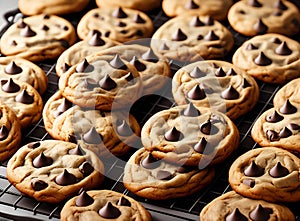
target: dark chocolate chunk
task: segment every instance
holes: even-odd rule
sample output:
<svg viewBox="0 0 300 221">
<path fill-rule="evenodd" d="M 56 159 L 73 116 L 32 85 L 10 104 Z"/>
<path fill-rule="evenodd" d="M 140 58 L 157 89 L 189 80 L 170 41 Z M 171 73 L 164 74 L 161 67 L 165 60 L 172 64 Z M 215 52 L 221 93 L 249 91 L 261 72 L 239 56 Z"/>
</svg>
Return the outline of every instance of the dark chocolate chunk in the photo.
<svg viewBox="0 0 300 221">
<path fill-rule="evenodd" d="M 9 78 L 9 80 L 1 80 L 2 90 L 3 91 L 9 93 L 14 93 L 19 91 L 20 90 L 20 86 L 14 82 L 12 78 Z"/>
<path fill-rule="evenodd" d="M 127 67 L 124 62 L 123 62 L 118 54 L 116 54 L 113 59 L 109 62 L 112 67 L 118 69 L 126 70 L 127 68 Z"/>
<path fill-rule="evenodd" d="M 49 14 L 45 14 L 43 18 L 43 19 L 48 20 L 46 19 L 50 19 L 50 15 Z"/>
<path fill-rule="evenodd" d="M 152 49 L 150 48 L 143 54 L 142 54 L 141 58 L 144 60 L 152 62 L 157 62 L 159 59 L 154 53 Z"/>
<path fill-rule="evenodd" d="M 88 44 L 91 46 L 101 46 L 105 45 L 105 41 L 101 38 L 101 36 L 100 32 L 97 32 L 89 39 Z"/>
<path fill-rule="evenodd" d="M 8 136 L 9 132 L 6 126 L 4 125 L 2 125 L 0 129 L 0 139 L 1 141 L 5 140 Z"/>
<path fill-rule="evenodd" d="M 69 27 L 67 26 L 63 26 L 61 27 L 64 31 L 68 31 L 69 29 Z"/>
<path fill-rule="evenodd" d="M 53 159 L 50 157 L 45 156 L 43 152 L 35 158 L 32 163 L 35 168 L 39 168 L 49 166 L 53 163 Z"/>
<path fill-rule="evenodd" d="M 134 15 L 133 20 L 135 23 L 142 24 L 146 23 L 146 22 L 138 13 Z"/>
<path fill-rule="evenodd" d="M 300 130 L 300 125 L 294 123 L 290 123 L 287 127 L 292 130 Z"/>
<path fill-rule="evenodd" d="M 55 181 L 58 185 L 65 186 L 73 184 L 77 182 L 77 178 L 73 174 L 69 173 L 65 168 L 64 171 L 55 178 Z"/>
<path fill-rule="evenodd" d="M 106 76 L 99 81 L 99 84 L 102 89 L 109 91 L 117 87 L 117 83 L 107 74 Z"/>
<path fill-rule="evenodd" d="M 46 25 L 43 25 L 41 28 L 41 30 L 48 31 L 49 29 L 50 28 Z"/>
<path fill-rule="evenodd" d="M 107 31 L 104 35 L 105 37 L 109 37 L 111 32 L 109 31 Z"/>
<path fill-rule="evenodd" d="M 129 136 L 133 134 L 132 130 L 125 120 L 124 120 L 120 123 L 122 124 L 117 125 L 116 130 L 117 128 L 117 133 L 121 136 Z"/>
<path fill-rule="evenodd" d="M 65 98 L 63 98 L 61 103 L 56 109 L 53 113 L 55 117 L 57 117 L 63 113 L 67 110 L 72 107 L 72 103 L 68 100 Z"/>
<path fill-rule="evenodd" d="M 78 197 L 77 198 L 75 202 L 75 205 L 79 207 L 85 207 L 90 205 L 93 204 L 94 200 L 91 196 L 88 195 L 86 191 L 82 191 Z"/>
<path fill-rule="evenodd" d="M 248 50 L 255 50 L 259 48 L 255 46 L 251 43 L 248 43 L 245 49 Z"/>
<path fill-rule="evenodd" d="M 262 4 L 257 0 L 248 0 L 248 5 L 254 7 L 262 7 Z"/>
<path fill-rule="evenodd" d="M 79 166 L 79 169 L 80 171 L 85 177 L 89 175 L 94 171 L 94 167 L 88 162 L 84 162 L 83 164 Z"/>
<path fill-rule="evenodd" d="M 200 78 L 206 76 L 206 73 L 201 71 L 199 68 L 200 67 L 195 67 L 189 74 L 191 77 L 196 78 Z"/>
<path fill-rule="evenodd" d="M 131 205 L 130 201 L 123 196 L 122 195 L 117 203 L 118 206 L 124 206 L 131 207 Z"/>
<path fill-rule="evenodd" d="M 244 179 L 243 181 L 243 185 L 244 184 L 252 188 L 255 186 L 255 180 L 253 179 Z"/>
<path fill-rule="evenodd" d="M 226 75 L 226 74 L 222 67 L 219 67 L 215 72 L 215 76 L 220 77 L 225 77 Z"/>
<path fill-rule="evenodd" d="M 84 136 L 82 137 L 85 142 L 91 144 L 98 144 L 102 143 L 102 138 L 101 134 L 100 134 L 96 131 L 95 127 L 92 127 L 89 131 L 82 135 Z"/>
<path fill-rule="evenodd" d="M 94 66 L 88 63 L 88 62 L 85 58 L 83 61 L 78 64 L 77 64 L 76 68 L 76 72 L 83 73 L 88 73 L 93 71 L 94 70 Z"/>
<path fill-rule="evenodd" d="M 258 177 L 263 175 L 264 173 L 264 168 L 261 167 L 254 162 L 254 159 L 246 169 L 245 167 L 244 174 L 247 176 L 254 177 Z"/>
<path fill-rule="evenodd" d="M 238 74 L 233 70 L 235 69 L 231 68 L 227 71 L 226 75 L 229 76 L 235 76 Z"/>
<path fill-rule="evenodd" d="M 280 113 L 285 114 L 292 114 L 297 112 L 297 108 L 290 103 L 289 99 L 286 100 L 286 101 L 280 109 L 279 108 Z"/>
<path fill-rule="evenodd" d="M 216 126 L 212 124 L 210 120 L 207 120 L 207 121 L 200 125 L 200 131 L 205 134 L 208 135 L 212 135 L 216 134 L 219 130 Z"/>
<path fill-rule="evenodd" d="M 197 152 L 203 154 L 205 149 L 207 145 L 207 141 L 203 136 L 200 141 L 194 145 L 193 149 Z"/>
<path fill-rule="evenodd" d="M 275 37 L 276 38 L 272 38 L 271 41 L 272 42 L 276 44 L 281 44 L 282 42 L 279 38 Z"/>
<path fill-rule="evenodd" d="M 194 16 L 191 21 L 190 24 L 191 27 L 198 27 L 206 25 L 200 20 L 198 16 Z"/>
<path fill-rule="evenodd" d="M 28 144 L 27 147 L 33 149 L 34 149 L 40 146 L 42 144 L 39 142 L 32 142 Z"/>
<path fill-rule="evenodd" d="M 99 215 L 104 218 L 107 219 L 114 219 L 118 218 L 121 214 L 120 210 L 117 207 L 113 206 L 111 202 L 107 202 L 104 207 L 102 207 L 99 211 Z"/>
<path fill-rule="evenodd" d="M 148 156 L 141 161 L 141 164 L 144 168 L 149 169 L 154 169 L 160 166 L 161 162 L 157 159 L 154 157 L 153 156 L 150 152 L 148 155 Z"/>
<path fill-rule="evenodd" d="M 172 36 L 172 40 L 175 41 L 183 41 L 187 39 L 187 37 L 179 27 L 174 34 Z"/>
<path fill-rule="evenodd" d="M 78 155 L 82 156 L 85 155 L 85 151 L 82 149 L 80 145 L 77 145 L 76 148 L 70 149 L 68 153 L 68 154 L 73 155 Z"/>
<path fill-rule="evenodd" d="M 127 15 L 121 7 L 118 7 L 117 9 L 113 11 L 112 16 L 116 18 L 127 18 Z"/>
<path fill-rule="evenodd" d="M 238 208 L 235 208 L 233 212 L 228 215 L 225 220 L 228 221 L 248 221 L 247 217 L 245 216 L 240 212 Z"/>
<path fill-rule="evenodd" d="M 65 62 L 62 68 L 62 70 L 64 73 L 68 71 L 71 66 L 66 63 Z"/>
<path fill-rule="evenodd" d="M 27 25 L 21 30 L 20 35 L 23 37 L 32 37 L 36 35 L 36 32 L 35 32 L 31 29 L 29 25 Z"/>
<path fill-rule="evenodd" d="M 286 10 L 287 10 L 287 6 L 281 1 L 283 0 L 276 0 L 275 4 L 274 2 L 274 7 L 283 11 Z"/>
<path fill-rule="evenodd" d="M 268 221 L 270 217 L 270 213 L 272 213 L 272 210 L 271 209 L 262 207 L 260 203 L 254 210 L 250 212 L 249 217 L 250 215 L 251 220 L 256 221 Z"/>
<path fill-rule="evenodd" d="M 126 27 L 126 23 L 119 21 L 116 25 L 116 26 L 121 27 Z"/>
<path fill-rule="evenodd" d="M 24 88 L 21 92 L 21 93 L 18 94 L 15 99 L 16 101 L 24 104 L 31 104 L 35 101 L 34 100 L 33 96 L 29 95 L 27 91 Z"/>
<path fill-rule="evenodd" d="M 267 130 L 266 132 L 266 136 L 268 140 L 273 141 L 278 141 L 280 138 L 277 132 L 273 130 Z"/>
<path fill-rule="evenodd" d="M 254 25 L 253 27 L 254 29 L 257 33 L 258 34 L 264 34 L 268 31 L 268 27 L 265 25 L 261 19 L 258 19 L 258 20 Z"/>
<path fill-rule="evenodd" d="M 214 19 L 212 17 L 208 16 L 207 17 L 204 22 L 205 25 L 210 26 L 214 25 Z"/>
<path fill-rule="evenodd" d="M 22 18 L 19 23 L 18 21 L 17 27 L 20 28 L 25 28 L 27 25 Z"/>
<path fill-rule="evenodd" d="M 243 78 L 242 88 L 243 87 L 244 88 L 251 87 L 251 84 L 245 79 L 247 78 Z"/>
<path fill-rule="evenodd" d="M 221 97 L 227 100 L 232 100 L 240 98 L 238 97 L 240 96 L 238 91 L 237 91 L 231 84 L 228 88 L 221 92 Z"/>
<path fill-rule="evenodd" d="M 254 59 L 254 63 L 260 66 L 266 66 L 271 64 L 272 62 L 272 60 L 266 56 L 263 52 L 259 52 L 261 53 Z"/>
<path fill-rule="evenodd" d="M 204 37 L 202 35 L 198 35 L 197 40 L 202 40 Z"/>
<path fill-rule="evenodd" d="M 194 0 L 190 0 L 185 4 L 185 8 L 188 9 L 198 9 L 199 7 L 200 6 L 193 1 Z"/>
<path fill-rule="evenodd" d="M 269 172 L 270 176 L 272 176 L 274 178 L 278 178 L 283 177 L 289 174 L 289 170 L 286 167 L 282 166 L 280 162 L 277 162 L 275 166 L 271 168 Z"/>
<path fill-rule="evenodd" d="M 130 62 L 133 66 L 135 66 L 136 69 L 140 72 L 144 71 L 146 69 L 146 65 L 139 61 L 137 57 L 135 55 Z"/>
<path fill-rule="evenodd" d="M 280 121 L 284 119 L 284 117 L 278 114 L 279 113 L 275 110 L 271 115 L 266 116 L 266 121 L 268 122 L 275 123 Z"/>
<path fill-rule="evenodd" d="M 205 92 L 202 88 L 201 89 L 199 85 L 195 85 L 188 93 L 188 95 L 187 93 L 188 98 L 195 100 L 201 100 L 206 98 L 206 96 Z"/>
<path fill-rule="evenodd" d="M 284 41 L 275 49 L 275 53 L 279 55 L 289 55 L 293 52 L 292 51 L 287 45 L 285 41 Z"/>
<path fill-rule="evenodd" d="M 174 127 L 172 128 L 166 132 L 164 136 L 167 141 L 174 142 L 178 141 L 182 139 L 183 139 L 183 135 L 180 131 L 175 128 L 177 127 Z"/>
<path fill-rule="evenodd" d="M 200 116 L 200 111 L 193 105 L 194 104 L 190 102 L 187 106 L 183 111 L 182 113 L 184 116 L 195 117 Z"/>
<path fill-rule="evenodd" d="M 156 178 L 160 180 L 169 180 L 173 178 L 173 174 L 168 171 L 163 170 L 159 170 L 156 175 Z"/>
<path fill-rule="evenodd" d="M 213 30 L 210 30 L 204 37 L 205 40 L 210 41 L 219 40 L 219 38 L 215 33 Z"/>
<path fill-rule="evenodd" d="M 32 179 L 31 181 L 31 185 L 34 190 L 36 191 L 40 191 L 47 188 L 48 186 L 48 184 L 42 180 L 36 179 Z"/>
<path fill-rule="evenodd" d="M 5 68 L 5 70 L 4 68 L 5 73 L 10 74 L 18 74 L 22 72 L 22 68 L 17 65 L 16 64 L 14 61 L 11 61 Z"/>
<path fill-rule="evenodd" d="M 293 133 L 286 127 L 284 127 L 279 133 L 279 137 L 282 138 L 286 138 L 293 135 Z"/>
</svg>

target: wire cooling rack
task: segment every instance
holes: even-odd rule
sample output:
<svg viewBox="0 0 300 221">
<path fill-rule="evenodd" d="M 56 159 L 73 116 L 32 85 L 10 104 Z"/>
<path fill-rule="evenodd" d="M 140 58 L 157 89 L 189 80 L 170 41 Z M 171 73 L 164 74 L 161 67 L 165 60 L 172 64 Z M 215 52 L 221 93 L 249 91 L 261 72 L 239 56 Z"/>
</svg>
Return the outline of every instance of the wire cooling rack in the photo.
<svg viewBox="0 0 300 221">
<path fill-rule="evenodd" d="M 208 187 L 191 196 L 184 198 L 160 201 L 149 200 L 138 197 L 126 190 L 122 183 L 123 172 L 125 164 L 124 159 L 117 159 L 111 162 L 105 162 L 107 178 L 101 188 L 105 189 L 109 189 L 123 193 L 141 202 L 150 211 L 154 221 L 162 221 L 199 220 L 199 214 L 205 205 L 224 193 L 231 190 L 228 181 L 228 171 L 233 161 L 240 155 L 247 151 L 257 147 L 250 134 L 251 128 L 257 117 L 265 111 L 273 106 L 272 100 L 276 92 L 280 89 L 280 85 L 272 85 L 258 82 L 260 93 L 259 101 L 253 110 L 235 121 L 240 133 L 241 138 L 239 147 L 230 158 L 218 166 L 215 179 Z M 33 221 L 38 220 L 59 220 L 60 216 L 60 212 L 65 202 L 56 205 L 38 202 L 31 198 L 24 196 L 7 181 L 6 174 L 6 168 L 7 162 L 1 162 L 0 167 L 0 220 L 6 221 L 11 220 Z M 171 92 L 171 85 L 166 85 L 162 96 L 154 95 L 149 95 L 140 99 L 132 106 L 131 110 L 132 114 L 136 117 L 141 126 L 155 113 L 161 110 L 167 109 L 175 105 Z M 48 88 L 43 97 L 44 103 L 53 94 L 57 91 L 58 78 L 55 72 L 55 61 L 48 61 L 38 64 L 45 72 L 48 76 L 49 82 Z M 39 141 L 52 138 L 46 131 L 42 119 L 38 123 L 27 129 L 23 135 L 23 144 L 35 141 Z M 149 13 L 150 18 L 152 19 L 156 29 L 162 25 L 168 19 L 160 9 Z M 7 25 L 0 32 L 0 37 L 8 27 L 22 16 L 18 10 L 7 12 L 5 17 L 7 21 Z M 233 34 L 235 41 L 233 51 L 241 45 L 247 38 L 237 33 L 225 21 L 224 25 L 228 27 Z M 81 16 L 89 9 L 95 7 L 93 2 L 89 8 L 78 15 L 71 15 L 66 17 L 75 27 Z M 293 211 L 296 216 L 296 220 L 300 221 L 300 212 L 295 208 L 299 208 L 300 203 L 286 205 Z M 231 56 L 227 56 L 226 60 L 230 61 Z M 294 37 L 299 41 L 300 35 Z M 299 6 L 299 1 L 294 1 Z M 177 71 L 175 67 L 173 71 Z"/>
</svg>

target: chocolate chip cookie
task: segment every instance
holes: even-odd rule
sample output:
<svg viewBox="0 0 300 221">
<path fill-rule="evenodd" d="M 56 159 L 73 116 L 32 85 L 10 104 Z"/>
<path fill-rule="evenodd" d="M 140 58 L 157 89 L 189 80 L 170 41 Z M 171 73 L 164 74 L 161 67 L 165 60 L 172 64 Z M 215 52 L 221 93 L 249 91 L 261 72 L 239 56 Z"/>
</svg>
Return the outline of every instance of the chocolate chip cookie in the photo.
<svg viewBox="0 0 300 221">
<path fill-rule="evenodd" d="M 200 220 L 211 221 L 232 221 L 236 220 L 240 221 L 255 220 L 273 220 L 290 221 L 294 221 L 295 217 L 288 207 L 282 205 L 271 203 L 261 200 L 255 200 L 244 197 L 238 194 L 233 191 L 230 191 L 216 198 L 203 208 L 200 214 Z"/>
<path fill-rule="evenodd" d="M 300 25 L 300 14 L 298 8 L 294 4 L 289 1 L 285 0 L 241 0 L 236 3 L 229 9 L 228 16 L 228 20 L 231 26 L 238 32 L 244 35 L 249 36 L 254 36 L 262 34 L 271 33 L 276 33 L 291 36 L 299 32 Z"/>
<path fill-rule="evenodd" d="M 160 200 L 164 200 L 173 198 L 184 197 L 194 194 L 207 186 L 214 178 L 215 172 L 213 167 L 207 167 L 200 170 L 196 167 L 189 167 L 168 163 L 162 160 L 157 159 L 149 152 L 142 148 L 138 150 L 131 156 L 126 165 L 124 171 L 123 183 L 125 187 L 136 195 L 149 199 Z"/>
<path fill-rule="evenodd" d="M 282 87 L 276 92 L 273 100 L 273 104 L 277 107 L 280 107 L 285 104 L 287 100 L 288 100 L 293 103 L 300 103 L 299 101 L 300 97 L 300 79 L 298 78 L 296 79 L 295 79 L 286 84 Z"/>
<path fill-rule="evenodd" d="M 82 17 L 77 27 L 77 31 L 79 38 L 84 39 L 88 38 L 88 33 L 92 30 L 96 30 L 100 32 L 103 36 L 119 42 L 126 42 L 137 39 L 150 37 L 152 33 L 153 29 L 153 24 L 150 18 L 144 13 L 140 11 L 132 9 L 119 7 L 100 7 L 92 10 Z"/>
<path fill-rule="evenodd" d="M 222 58 L 230 51 L 233 45 L 233 37 L 230 31 L 222 24 L 208 16 L 200 16 L 194 13 L 191 13 L 173 18 L 166 22 L 161 26 L 158 29 L 153 35 L 151 42 L 151 46 L 156 53 L 171 59 L 190 62 L 206 59 Z"/>
<path fill-rule="evenodd" d="M 46 140 L 27 144 L 17 151 L 13 157 L 9 161 L 7 167 L 7 178 L 20 192 L 34 198 L 39 201 L 53 203 L 58 203 L 78 193 L 78 192 L 82 187 L 86 190 L 98 187 L 100 186 L 104 178 L 104 166 L 97 156 L 92 152 L 75 144 L 67 142 L 52 140 Z"/>
<path fill-rule="evenodd" d="M 145 208 L 142 204 L 128 196 L 114 191 L 108 190 L 93 190 L 89 191 L 82 191 L 78 196 L 74 197 L 67 202 L 62 209 L 61 214 L 60 221 L 66 221 L 71 219 L 80 221 L 91 220 L 104 220 L 109 219 L 119 221 L 124 221 L 122 220 L 131 221 L 151 221 L 152 219 L 150 214 Z"/>
<path fill-rule="evenodd" d="M 191 102 L 190 104 L 176 107 L 167 110 L 161 111 L 152 116 L 144 125 L 142 129 L 141 136 L 142 143 L 146 150 L 150 151 L 154 157 L 173 163 L 201 168 L 221 162 L 225 159 L 238 147 L 239 141 L 239 132 L 234 124 L 225 114 L 205 108 L 196 108 Z"/>
<path fill-rule="evenodd" d="M 300 64 L 300 45 L 297 41 L 293 40 L 288 37 L 278 34 L 271 33 L 273 34 L 267 34 L 261 35 L 254 37 L 243 43 L 243 44 L 234 54 L 232 60 L 234 64 L 244 70 L 250 75 L 261 81 L 268 83 L 285 83 L 291 80 L 300 76 L 299 72 Z"/>
<path fill-rule="evenodd" d="M 226 115 L 232 119 L 235 119 L 249 111 L 254 107 L 258 100 L 259 96 L 259 89 L 255 80 L 251 76 L 247 75 L 244 71 L 232 64 L 224 61 L 210 60 L 205 61 L 198 61 L 183 67 L 176 72 L 173 78 L 172 85 L 172 91 L 174 99 L 178 105 L 182 105 L 191 102 L 197 107 L 206 107 L 226 113 Z"/>
<path fill-rule="evenodd" d="M 113 7 L 111 6 L 117 7 L 121 7 L 134 9 L 142 11 L 150 11 L 152 10 L 160 7 L 161 3 L 162 0 L 146 0 L 148 1 L 140 0 L 128 0 L 124 1 L 120 0 L 96 0 L 96 4 L 100 7 L 104 7 L 108 6 Z"/>
<path fill-rule="evenodd" d="M 260 148 L 249 151 L 237 158 L 230 168 L 229 173 L 229 182 L 232 188 L 238 193 L 246 197 L 256 199 L 260 199 L 271 202 L 296 202 L 300 200 L 300 178 L 299 174 L 300 162 L 299 158 L 287 151 L 276 147 L 263 147 L 265 148 Z"/>
<path fill-rule="evenodd" d="M 31 16 L 20 20 L 8 28 L 1 38 L 0 43 L 1 51 L 4 55 L 11 56 L 21 57 L 31 61 L 42 61 L 48 59 L 55 59 L 66 49 L 75 42 L 76 38 L 76 34 L 74 29 L 71 23 L 64 19 L 54 15 L 48 15 L 42 14 L 40 15 Z"/>
</svg>

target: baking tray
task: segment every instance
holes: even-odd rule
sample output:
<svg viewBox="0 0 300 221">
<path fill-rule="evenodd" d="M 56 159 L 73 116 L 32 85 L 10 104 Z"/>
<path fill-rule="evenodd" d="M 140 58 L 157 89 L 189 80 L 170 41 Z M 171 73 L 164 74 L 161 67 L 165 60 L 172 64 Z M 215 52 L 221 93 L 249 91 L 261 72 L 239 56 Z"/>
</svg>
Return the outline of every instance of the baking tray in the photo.
<svg viewBox="0 0 300 221">
<path fill-rule="evenodd" d="M 251 149 L 259 147 L 251 137 L 250 132 L 254 121 L 266 110 L 273 107 L 272 100 L 276 92 L 280 89 L 281 85 L 275 85 L 258 82 L 260 93 L 259 101 L 252 111 L 246 114 L 234 121 L 240 132 L 241 138 L 239 148 L 224 162 L 217 166 L 216 176 L 212 183 L 205 189 L 185 198 L 159 201 L 148 200 L 136 196 L 124 188 L 122 183 L 123 171 L 126 161 L 126 157 L 121 159 L 116 158 L 114 161 L 105 162 L 107 178 L 101 188 L 108 189 L 123 193 L 141 202 L 150 212 L 154 221 L 162 221 L 199 220 L 199 214 L 205 205 L 224 193 L 231 189 L 228 183 L 228 171 L 233 161 L 240 155 Z M 31 198 L 24 196 L 7 181 L 6 174 L 7 161 L 0 163 L 0 221 L 13 220 L 20 220 L 24 221 L 31 220 L 59 220 L 60 216 L 60 212 L 65 202 L 58 204 L 51 204 L 39 202 Z M 141 126 L 155 113 L 162 110 L 167 109 L 175 105 L 171 92 L 171 85 L 166 85 L 161 95 L 148 95 L 138 100 L 131 108 L 131 112 L 137 119 Z M 55 61 L 46 61 L 38 64 L 45 72 L 48 76 L 49 82 L 48 88 L 43 97 L 44 103 L 53 94 L 57 91 L 58 78 L 55 72 Z M 42 119 L 38 123 L 33 125 L 23 132 L 23 144 L 35 141 L 39 141 L 52 138 L 46 131 Z M 0 36 L 4 33 L 7 28 L 23 16 L 18 9 L 7 12 L 5 15 L 6 25 L 0 32 Z M 148 13 L 153 22 L 156 29 L 169 19 L 165 15 L 160 9 Z M 235 41 L 232 53 L 248 38 L 237 33 L 231 28 L 227 21 L 223 22 L 233 34 Z M 91 3 L 82 13 L 65 16 L 75 27 L 82 16 L 90 9 L 96 7 L 95 3 Z M 296 203 L 286 205 L 294 212 L 297 221 L 300 221 L 300 212 L 296 208 L 300 208 L 300 203 Z M 300 33 L 293 37 L 300 42 Z M 172 71 L 176 72 L 177 66 L 172 65 Z M 231 54 L 224 60 L 231 61 Z M 296 0 L 294 2 L 300 8 L 300 2 Z"/>
</svg>

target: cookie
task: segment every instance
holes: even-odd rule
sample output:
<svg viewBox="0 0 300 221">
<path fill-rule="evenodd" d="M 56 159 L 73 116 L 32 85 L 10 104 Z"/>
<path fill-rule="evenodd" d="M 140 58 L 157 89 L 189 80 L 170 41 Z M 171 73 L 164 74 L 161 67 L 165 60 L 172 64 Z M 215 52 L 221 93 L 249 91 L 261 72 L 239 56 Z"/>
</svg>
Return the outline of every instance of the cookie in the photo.
<svg viewBox="0 0 300 221">
<path fill-rule="evenodd" d="M 234 190 L 241 195 L 254 199 L 259 199 L 271 202 L 296 202 L 300 200 L 300 178 L 299 174 L 300 162 L 299 158 L 287 151 L 276 147 L 265 147 L 263 148 L 253 149 L 238 157 L 231 166 L 229 172 L 229 182 L 233 190 Z"/>
<path fill-rule="evenodd" d="M 199 15 L 206 16 L 210 16 L 215 19 L 218 20 L 223 20 L 227 18 L 227 14 L 229 9 L 233 3 L 233 1 L 231 0 L 164 0 L 162 3 L 162 8 L 164 12 L 167 16 L 172 17 L 180 15 L 187 12 L 194 12 L 198 14 Z"/>
<path fill-rule="evenodd" d="M 112 7 L 121 7 L 134 9 L 142 11 L 150 11 L 154 9 L 159 8 L 161 4 L 161 0 L 150 0 L 146 1 L 142 0 L 128 0 L 124 1 L 120 0 L 96 0 L 96 5 L 97 3 L 98 7 L 104 7 L 108 6 Z"/>
<path fill-rule="evenodd" d="M 77 31 L 79 38 L 84 39 L 88 38 L 88 33 L 92 30 L 96 30 L 100 32 L 103 36 L 119 42 L 126 42 L 142 38 L 146 38 L 151 36 L 153 29 L 153 24 L 150 18 L 144 13 L 140 11 L 132 9 L 127 8 L 115 7 L 100 7 L 92 10 L 82 17 L 77 27 Z"/>
<path fill-rule="evenodd" d="M 0 161 L 2 162 L 7 159 L 13 154 L 16 152 L 20 145 L 22 136 L 21 131 L 21 126 L 18 119 L 13 111 L 7 106 L 1 103 L 0 104 Z"/>
<path fill-rule="evenodd" d="M 279 107 L 283 106 L 286 102 L 288 100 L 293 103 L 299 103 L 300 95 L 300 79 L 298 78 L 291 81 L 282 87 L 276 92 L 273 100 L 273 104 L 277 107 Z"/>
<path fill-rule="evenodd" d="M 99 52 L 107 48 L 109 48 L 118 44 L 120 44 L 119 43 L 108 38 L 102 36 L 100 35 L 102 34 L 97 31 L 92 31 L 91 30 L 90 35 L 86 40 L 80 41 L 73 45 L 61 54 L 58 59 L 56 63 L 56 72 L 58 76 L 60 76 L 67 71 L 70 67 L 75 65 L 81 62 L 85 57 L 94 53 Z"/>
<path fill-rule="evenodd" d="M 128 196 L 114 191 L 108 190 L 93 190 L 89 191 L 82 191 L 79 196 L 74 197 L 67 202 L 64 206 L 61 211 L 60 218 L 61 221 L 74 220 L 82 221 L 89 220 L 103 220 L 110 219 L 120 221 L 126 220 L 127 221 L 136 221 L 140 220 L 145 221 L 151 221 L 152 219 L 150 214 L 145 208 L 142 204 Z"/>
<path fill-rule="evenodd" d="M 33 124 L 38 122 L 42 115 L 43 103 L 42 99 L 40 95 L 32 86 L 27 83 L 18 81 L 11 78 L 6 79 L 0 79 L 0 101 L 2 102 L 12 109 L 15 113 L 20 122 L 22 129 L 26 128 Z"/>
<path fill-rule="evenodd" d="M 300 45 L 297 41 L 293 40 L 288 37 L 278 34 L 271 33 L 273 34 L 266 34 L 257 36 L 250 39 L 243 43 L 236 51 L 233 56 L 232 60 L 234 64 L 244 70 L 250 75 L 257 79 L 267 83 L 285 83 L 291 80 L 300 76 L 298 69 L 300 68 Z"/>
<path fill-rule="evenodd" d="M 71 23 L 64 19 L 54 15 L 47 15 L 43 14 L 28 17 L 20 20 L 8 28 L 1 38 L 0 42 L 1 52 L 3 54 L 9 56 L 21 57 L 31 61 L 42 61 L 48 59 L 55 59 L 66 49 L 75 42 L 76 38 L 76 34 L 74 29 Z"/>
<path fill-rule="evenodd" d="M 152 49 L 146 46 L 141 45 L 137 43 L 126 45 L 119 45 L 98 53 L 100 55 L 114 55 L 118 54 L 122 60 L 128 61 L 138 70 L 143 86 L 143 94 L 146 95 L 152 94 L 157 92 L 165 86 L 167 82 L 171 80 L 171 71 L 169 63 L 166 59 L 155 54 Z"/>
<path fill-rule="evenodd" d="M 0 78 L 12 78 L 20 81 L 29 83 L 32 86 L 41 94 L 43 94 L 47 89 L 48 83 L 48 79 L 45 73 L 40 67 L 33 63 L 27 60 L 21 58 L 5 57 L 1 57 L 0 60 Z"/>
<path fill-rule="evenodd" d="M 32 197 L 38 201 L 52 203 L 58 203 L 74 195 L 76 195 L 81 188 L 87 190 L 98 187 L 100 186 L 104 178 L 104 166 L 97 156 L 92 152 L 75 144 L 67 142 L 52 140 L 45 140 L 27 144 L 17 151 L 9 161 L 7 167 L 7 178 L 20 192 L 28 196 Z"/>
<path fill-rule="evenodd" d="M 77 65 L 71 67 L 68 72 L 62 75 L 59 81 L 59 89 L 64 97 L 65 97 L 73 103 L 83 107 L 91 107 L 102 110 L 111 110 L 113 105 L 113 109 L 119 109 L 124 108 L 129 105 L 128 101 L 133 101 L 139 98 L 143 90 L 141 81 L 139 77 L 139 74 L 135 67 L 128 62 L 123 60 L 117 55 L 113 56 L 107 55 L 97 55 L 95 56 L 89 56 Z"/>
<path fill-rule="evenodd" d="M 254 36 L 262 34 L 271 33 L 276 33 L 291 36 L 299 32 L 300 25 L 300 14 L 298 8 L 292 3 L 286 0 L 241 0 L 236 3 L 229 9 L 228 16 L 228 20 L 233 29 L 242 34 L 248 36 Z"/>
<path fill-rule="evenodd" d="M 54 14 L 59 15 L 73 13 L 78 12 L 85 8 L 88 4 L 90 0 L 75 0 L 77 1 L 69 0 L 48 0 L 44 1 L 34 0 L 19 0 L 18 3 L 18 7 L 21 12 L 25 15 L 30 16 L 28 15 L 47 14 Z"/>
<path fill-rule="evenodd" d="M 67 99 L 63 98 L 60 92 L 58 90 L 46 103 L 43 112 L 43 118 L 46 130 L 52 137 L 56 139 L 78 143 L 83 147 L 91 150 L 101 158 L 108 157 L 112 154 L 116 156 L 124 155 L 129 151 L 131 146 L 136 146 L 140 141 L 140 127 L 135 118 L 131 114 L 123 112 L 122 110 L 116 112 L 112 112 L 89 109 L 83 109 L 76 105 L 74 106 Z"/>
<path fill-rule="evenodd" d="M 175 74 L 172 81 L 172 91 L 175 102 L 180 105 L 186 104 L 192 102 L 197 108 L 206 107 L 226 113 L 226 115 L 232 119 L 235 119 L 249 111 L 254 107 L 258 100 L 259 96 L 259 89 L 255 80 L 233 64 L 224 61 L 210 60 L 205 61 L 198 61 L 185 66 L 178 70 Z"/>
<path fill-rule="evenodd" d="M 202 168 L 208 165 L 213 165 L 223 161 L 239 146 L 239 132 L 234 124 L 225 114 L 205 108 L 196 109 L 195 106 L 191 103 L 187 105 L 179 106 L 166 110 L 161 111 L 153 115 L 144 125 L 141 132 L 141 141 L 146 150 L 150 151 L 155 158 L 162 159 L 168 162 L 184 165 Z"/>
<path fill-rule="evenodd" d="M 222 24 L 208 16 L 198 16 L 197 14 L 189 13 L 171 19 L 158 28 L 156 32 L 153 35 L 151 42 L 151 46 L 156 53 L 171 59 L 191 62 L 206 59 L 222 58 L 230 51 L 233 45 L 233 37 L 230 31 Z"/>
<path fill-rule="evenodd" d="M 142 148 L 141 148 L 132 155 L 126 164 L 124 171 L 123 184 L 128 190 L 141 197 L 156 200 L 163 200 L 181 197 L 186 197 L 194 194 L 209 185 L 213 179 L 215 174 L 215 171 L 213 167 L 207 167 L 200 170 L 196 167 L 187 167 L 168 163 L 162 160 L 157 159 L 149 152 Z"/>
<path fill-rule="evenodd" d="M 261 200 L 255 200 L 244 197 L 238 194 L 233 191 L 230 191 L 216 198 L 203 208 L 200 214 L 200 220 L 211 221 L 230 221 L 237 220 L 241 221 L 254 220 L 273 220 L 290 221 L 294 221 L 295 217 L 288 207 L 282 205 L 271 203 Z"/>
</svg>

